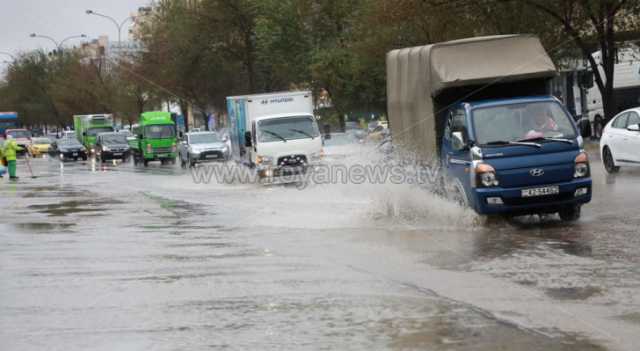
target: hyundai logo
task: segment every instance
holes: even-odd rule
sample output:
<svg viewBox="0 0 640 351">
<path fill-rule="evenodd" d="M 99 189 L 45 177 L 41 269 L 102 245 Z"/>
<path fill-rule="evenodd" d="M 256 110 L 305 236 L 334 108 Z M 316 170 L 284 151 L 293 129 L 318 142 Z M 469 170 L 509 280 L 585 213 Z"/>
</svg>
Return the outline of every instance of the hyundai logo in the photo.
<svg viewBox="0 0 640 351">
<path fill-rule="evenodd" d="M 539 168 L 534 168 L 536 169 L 531 169 L 529 172 L 531 176 L 538 177 L 544 175 L 544 170 Z"/>
</svg>

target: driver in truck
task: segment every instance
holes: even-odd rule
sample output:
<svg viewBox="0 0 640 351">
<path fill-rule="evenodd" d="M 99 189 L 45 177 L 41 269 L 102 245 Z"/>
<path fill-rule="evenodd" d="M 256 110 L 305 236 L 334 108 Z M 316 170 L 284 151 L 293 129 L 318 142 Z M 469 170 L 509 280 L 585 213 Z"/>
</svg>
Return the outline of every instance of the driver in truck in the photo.
<svg viewBox="0 0 640 351">
<path fill-rule="evenodd" d="M 558 126 L 556 122 L 549 111 L 546 106 L 539 104 L 533 104 L 529 106 L 528 115 L 534 117 L 533 119 L 534 123 L 531 130 L 525 135 L 525 140 L 530 139 L 545 138 L 545 133 L 558 131 Z"/>
</svg>

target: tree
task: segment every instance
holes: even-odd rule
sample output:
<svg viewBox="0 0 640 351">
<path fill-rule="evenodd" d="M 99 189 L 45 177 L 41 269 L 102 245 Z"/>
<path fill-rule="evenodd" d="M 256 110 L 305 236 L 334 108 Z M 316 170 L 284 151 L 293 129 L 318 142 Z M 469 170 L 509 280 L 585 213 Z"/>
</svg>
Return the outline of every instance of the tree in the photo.
<svg viewBox="0 0 640 351">
<path fill-rule="evenodd" d="M 602 96 L 603 106 L 606 120 L 610 119 L 617 113 L 616 108 L 614 90 L 614 68 L 618 45 L 616 41 L 616 33 L 627 29 L 636 24 L 631 18 L 640 11 L 640 3 L 636 1 L 622 0 L 567 0 L 563 1 L 545 0 L 522 0 L 530 7 L 551 18 L 559 24 L 588 61 L 594 75 L 595 81 Z M 601 54 L 601 63 L 597 62 L 592 55 L 594 41 Z"/>
</svg>

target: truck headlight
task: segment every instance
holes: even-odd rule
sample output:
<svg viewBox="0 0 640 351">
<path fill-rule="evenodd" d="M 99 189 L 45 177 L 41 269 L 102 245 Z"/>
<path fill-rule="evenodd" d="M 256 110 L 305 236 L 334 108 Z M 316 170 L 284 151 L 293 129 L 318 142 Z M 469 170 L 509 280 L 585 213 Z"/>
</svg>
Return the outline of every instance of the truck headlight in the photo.
<svg viewBox="0 0 640 351">
<path fill-rule="evenodd" d="M 256 158 L 256 164 L 261 165 L 270 166 L 268 165 L 273 165 L 273 157 L 268 156 L 258 155 Z"/>
<path fill-rule="evenodd" d="M 109 147 L 105 146 L 103 146 L 102 150 L 104 151 L 108 151 L 106 152 L 110 151 Z"/>
<path fill-rule="evenodd" d="M 588 158 L 587 154 L 585 152 L 581 152 L 575 159 L 574 176 L 574 178 L 584 178 L 590 176 L 590 170 Z"/>
<path fill-rule="evenodd" d="M 483 163 L 478 163 L 475 169 L 476 179 L 476 185 L 483 187 L 494 187 L 500 185 L 496 175 L 495 169 L 490 165 Z"/>
</svg>

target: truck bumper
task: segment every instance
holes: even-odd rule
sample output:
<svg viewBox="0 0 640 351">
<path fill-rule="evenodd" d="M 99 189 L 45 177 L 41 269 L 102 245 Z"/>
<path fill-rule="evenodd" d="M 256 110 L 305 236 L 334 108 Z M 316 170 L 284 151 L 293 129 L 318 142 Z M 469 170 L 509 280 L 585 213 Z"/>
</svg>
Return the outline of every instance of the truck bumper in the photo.
<svg viewBox="0 0 640 351">
<path fill-rule="evenodd" d="M 295 167 L 266 167 L 257 169 L 257 173 L 259 177 L 262 184 L 282 184 L 299 182 L 304 180 L 306 172 L 310 166 L 297 166 Z"/>
<path fill-rule="evenodd" d="M 177 153 L 168 153 L 164 154 L 146 154 L 144 155 L 144 159 L 148 161 L 156 161 L 161 160 L 174 159 L 177 157 Z"/>
<path fill-rule="evenodd" d="M 559 186 L 559 194 L 546 196 L 532 197 L 522 197 L 522 190 L 535 187 L 501 188 L 482 188 L 472 189 L 473 205 L 477 213 L 482 214 L 523 214 L 546 213 L 554 213 L 565 207 L 585 204 L 591 201 L 592 193 L 592 182 L 590 178 L 578 179 L 565 183 L 541 185 L 540 187 L 549 186 Z"/>
</svg>

